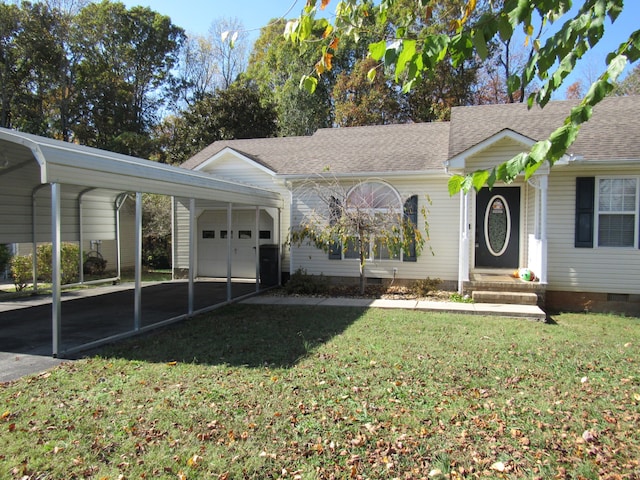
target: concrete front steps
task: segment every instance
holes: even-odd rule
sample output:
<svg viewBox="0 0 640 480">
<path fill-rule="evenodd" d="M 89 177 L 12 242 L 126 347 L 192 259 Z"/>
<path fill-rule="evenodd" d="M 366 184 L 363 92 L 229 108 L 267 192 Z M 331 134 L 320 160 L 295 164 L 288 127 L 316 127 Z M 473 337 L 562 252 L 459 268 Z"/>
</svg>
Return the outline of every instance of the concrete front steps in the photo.
<svg viewBox="0 0 640 480">
<path fill-rule="evenodd" d="M 473 290 L 472 293 L 472 298 L 475 303 L 494 303 L 520 305 L 538 305 L 538 296 L 536 293 L 528 292 L 496 291 Z"/>
<path fill-rule="evenodd" d="M 526 282 L 514 277 L 508 273 L 499 271 L 491 273 L 473 273 L 470 281 L 465 284 L 465 292 L 470 295 L 476 304 L 513 305 L 517 305 L 539 307 L 544 305 L 544 300 L 545 286 L 535 282 Z M 540 309 L 541 316 L 545 313 Z"/>
</svg>

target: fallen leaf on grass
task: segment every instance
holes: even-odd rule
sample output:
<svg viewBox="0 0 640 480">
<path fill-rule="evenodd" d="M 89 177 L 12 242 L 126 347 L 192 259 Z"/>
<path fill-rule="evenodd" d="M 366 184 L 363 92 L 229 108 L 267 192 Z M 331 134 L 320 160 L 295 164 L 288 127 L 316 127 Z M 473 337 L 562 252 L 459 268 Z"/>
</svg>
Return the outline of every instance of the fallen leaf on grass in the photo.
<svg viewBox="0 0 640 480">
<path fill-rule="evenodd" d="M 493 470 L 500 472 L 504 472 L 506 468 L 506 465 L 502 462 L 499 461 L 492 464 L 490 468 Z"/>
</svg>

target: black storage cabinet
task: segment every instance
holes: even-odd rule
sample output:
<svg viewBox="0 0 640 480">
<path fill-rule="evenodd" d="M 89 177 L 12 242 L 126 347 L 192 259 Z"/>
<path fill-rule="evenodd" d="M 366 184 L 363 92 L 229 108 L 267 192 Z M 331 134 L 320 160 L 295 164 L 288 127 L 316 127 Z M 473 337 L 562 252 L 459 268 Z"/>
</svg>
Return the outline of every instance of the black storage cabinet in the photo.
<svg viewBox="0 0 640 480">
<path fill-rule="evenodd" d="M 278 285 L 278 258 L 279 252 L 278 245 L 270 244 L 260 245 L 259 253 L 260 269 L 260 282 L 263 287 L 275 286 Z"/>
</svg>

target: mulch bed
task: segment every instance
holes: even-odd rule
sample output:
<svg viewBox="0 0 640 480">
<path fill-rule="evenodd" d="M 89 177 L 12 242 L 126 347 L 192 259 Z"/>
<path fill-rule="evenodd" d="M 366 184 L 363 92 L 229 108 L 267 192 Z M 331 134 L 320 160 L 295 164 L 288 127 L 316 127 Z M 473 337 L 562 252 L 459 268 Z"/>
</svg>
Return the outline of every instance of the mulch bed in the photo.
<svg viewBox="0 0 640 480">
<path fill-rule="evenodd" d="M 364 294 L 361 294 L 358 285 L 333 285 L 328 287 L 326 292 L 311 295 L 305 294 L 289 294 L 284 287 L 270 291 L 269 294 L 280 296 L 302 296 L 325 297 L 367 298 L 374 299 L 422 300 L 435 301 L 449 301 L 452 292 L 437 290 L 431 292 L 426 296 L 419 296 L 413 292 L 411 288 L 404 286 L 399 286 L 367 285 Z"/>
</svg>

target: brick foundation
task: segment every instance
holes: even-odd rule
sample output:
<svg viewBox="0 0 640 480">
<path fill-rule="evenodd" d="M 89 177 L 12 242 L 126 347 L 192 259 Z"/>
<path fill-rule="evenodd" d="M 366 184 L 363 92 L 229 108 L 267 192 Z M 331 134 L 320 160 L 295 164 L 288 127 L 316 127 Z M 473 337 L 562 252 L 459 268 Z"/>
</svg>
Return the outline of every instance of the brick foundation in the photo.
<svg viewBox="0 0 640 480">
<path fill-rule="evenodd" d="M 630 296 L 629 301 L 610 300 L 609 294 L 605 293 L 574 292 L 560 291 L 552 291 L 546 290 L 545 308 L 551 312 L 585 312 L 608 313 L 616 313 L 634 316 L 640 316 L 640 302 L 637 296 Z"/>
</svg>

